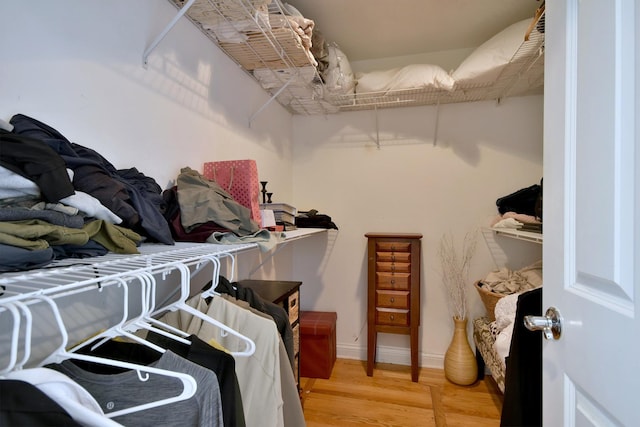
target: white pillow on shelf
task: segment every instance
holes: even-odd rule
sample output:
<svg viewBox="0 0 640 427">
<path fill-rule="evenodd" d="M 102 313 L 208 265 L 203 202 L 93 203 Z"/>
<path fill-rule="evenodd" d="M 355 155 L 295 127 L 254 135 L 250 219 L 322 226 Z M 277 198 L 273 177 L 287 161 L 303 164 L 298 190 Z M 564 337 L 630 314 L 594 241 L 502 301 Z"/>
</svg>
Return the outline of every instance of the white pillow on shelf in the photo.
<svg viewBox="0 0 640 427">
<path fill-rule="evenodd" d="M 370 92 L 385 92 L 395 90 L 432 88 L 436 89 L 453 90 L 456 81 L 441 67 L 433 64 L 413 64 L 401 68 L 357 74 L 357 78 L 358 84 L 356 88 L 357 92 L 361 93 Z"/>
<path fill-rule="evenodd" d="M 355 78 L 349 61 L 345 54 L 336 45 L 328 45 L 328 55 L 327 59 L 329 64 L 328 67 L 323 74 L 326 89 L 331 93 L 340 95 L 343 94 L 350 94 L 354 92 L 355 82 Z"/>
<path fill-rule="evenodd" d="M 509 63 L 513 56 L 524 41 L 524 37 L 531 21 L 529 18 L 511 25 L 495 35 L 473 51 L 457 68 L 451 75 L 458 83 L 472 83 L 476 84 L 485 83 L 490 83 L 495 81 L 504 67 Z"/>
</svg>

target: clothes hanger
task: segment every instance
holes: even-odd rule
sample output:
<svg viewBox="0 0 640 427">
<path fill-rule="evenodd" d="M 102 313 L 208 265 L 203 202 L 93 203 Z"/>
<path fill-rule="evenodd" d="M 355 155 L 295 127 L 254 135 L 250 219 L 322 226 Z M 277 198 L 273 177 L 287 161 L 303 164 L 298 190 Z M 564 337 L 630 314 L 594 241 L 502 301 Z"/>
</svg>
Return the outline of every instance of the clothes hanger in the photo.
<svg viewBox="0 0 640 427">
<path fill-rule="evenodd" d="M 118 324 L 99 334 L 96 339 L 101 338 L 98 342 L 94 344 L 91 348 L 93 350 L 113 338 L 124 336 L 153 349 L 161 353 L 163 353 L 167 350 L 138 336 L 126 330 L 125 325 L 128 320 L 129 322 L 129 287 L 124 278 L 114 278 L 113 280 L 116 282 L 117 286 L 123 289 L 123 316 Z M 95 342 L 95 338 L 89 342 L 85 341 L 74 347 L 69 351 L 74 352 L 87 345 L 91 342 Z M 144 285 L 141 285 L 142 291 L 142 296 L 143 306 L 145 303 L 145 289 Z"/>
<path fill-rule="evenodd" d="M 18 370 L 23 369 L 24 365 L 28 362 L 31 354 L 31 336 L 33 320 L 32 319 L 32 312 L 28 309 L 27 305 L 20 301 L 14 301 L 12 304 L 18 307 L 18 308 L 22 313 L 26 320 L 25 325 L 25 331 L 24 340 L 25 344 L 23 350 L 23 356 L 20 362 L 16 363 L 13 370 Z"/>
<path fill-rule="evenodd" d="M 231 257 L 231 269 L 229 278 L 229 282 L 233 283 L 235 274 L 235 264 L 236 258 L 235 254 L 227 253 L 222 253 L 215 257 L 205 257 L 214 263 L 214 269 L 212 281 L 212 285 L 207 289 L 201 292 L 201 298 L 207 299 L 216 296 L 220 296 L 221 294 L 215 290 L 219 282 L 220 266 L 220 261 L 218 257 Z"/>
<path fill-rule="evenodd" d="M 218 277 L 220 270 L 220 261 L 218 257 L 210 256 L 212 257 L 204 257 L 213 263 L 213 271 L 211 285 L 209 288 L 200 293 L 201 298 L 205 299 L 216 296 L 220 296 L 220 294 L 214 290 L 216 289 L 218 282 Z M 224 254 L 225 256 L 228 254 Z"/>
<path fill-rule="evenodd" d="M 235 281 L 236 261 L 236 254 L 226 253 L 225 253 L 221 255 L 223 256 L 230 257 L 231 259 L 231 266 L 230 273 L 228 279 L 229 282 L 232 283 Z M 211 289 L 215 289 L 215 288 L 219 282 L 219 272 L 216 276 L 215 280 L 216 286 Z M 214 291 L 214 294 L 220 295 L 220 293 Z M 233 285 L 232 284 L 233 288 L 237 290 L 236 286 Z"/>
<path fill-rule="evenodd" d="M 11 303 L 0 303 L 0 309 L 3 309 L 11 313 L 13 320 L 13 329 L 11 337 L 9 360 L 8 365 L 4 369 L 0 370 L 0 375 L 3 375 L 13 370 L 16 364 L 18 351 L 18 344 L 20 328 L 20 314 L 15 306 Z"/>
<path fill-rule="evenodd" d="M 179 300 L 164 307 L 154 313 L 154 315 L 168 311 L 172 311 L 181 310 L 187 312 L 200 319 L 221 329 L 221 330 L 238 338 L 245 343 L 245 350 L 241 351 L 230 351 L 230 354 L 237 357 L 247 357 L 253 355 L 255 351 L 255 345 L 254 341 L 219 321 L 209 316 L 186 304 L 186 302 L 189 297 L 190 289 L 189 284 L 190 272 L 187 266 L 183 264 L 177 264 L 173 266 L 181 272 L 180 283 L 180 288 L 181 294 Z"/>
<path fill-rule="evenodd" d="M 236 254 L 234 253 L 224 253 L 223 256 L 230 257 L 231 259 L 231 269 L 229 277 L 229 281 L 232 282 L 235 280 L 235 276 Z"/>
<path fill-rule="evenodd" d="M 42 362 L 42 366 L 53 363 L 60 363 L 65 360 L 76 360 L 126 369 L 136 371 L 140 380 L 144 381 L 148 380 L 150 374 L 172 377 L 180 380 L 183 386 L 182 391 L 177 396 L 161 399 L 147 403 L 116 411 L 105 413 L 107 417 L 111 418 L 136 412 L 161 406 L 185 400 L 194 396 L 197 390 L 197 383 L 191 375 L 132 363 L 94 356 L 74 353 L 66 350 L 68 342 L 68 334 L 58 307 L 51 297 L 44 295 L 37 295 L 33 298 L 39 299 L 46 303 L 50 306 L 60 333 L 61 343 L 59 347 Z"/>
<path fill-rule="evenodd" d="M 156 288 L 157 284 L 154 276 L 148 272 L 140 272 L 138 275 L 144 289 L 143 302 L 143 312 L 139 317 L 128 323 L 124 326 L 127 330 L 132 330 L 132 332 L 139 329 L 145 329 L 180 342 L 187 345 L 191 345 L 191 341 L 186 338 L 189 334 L 163 322 L 153 318 L 151 314 L 155 308 Z M 153 326 L 154 324 L 160 328 Z"/>
</svg>

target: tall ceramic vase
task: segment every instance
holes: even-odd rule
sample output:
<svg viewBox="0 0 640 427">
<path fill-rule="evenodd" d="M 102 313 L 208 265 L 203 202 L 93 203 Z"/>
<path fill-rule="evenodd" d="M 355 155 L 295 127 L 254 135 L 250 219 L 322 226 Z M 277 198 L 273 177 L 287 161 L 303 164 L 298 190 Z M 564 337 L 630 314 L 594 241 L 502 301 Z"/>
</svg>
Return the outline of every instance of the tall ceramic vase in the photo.
<svg viewBox="0 0 640 427">
<path fill-rule="evenodd" d="M 467 319 L 459 319 L 454 317 L 454 333 L 450 344 L 445 355 L 444 364 L 445 375 L 448 380 L 455 384 L 462 385 L 470 385 L 476 382 L 478 375 L 478 369 L 475 356 L 469 344 L 466 327 L 467 323 Z"/>
</svg>

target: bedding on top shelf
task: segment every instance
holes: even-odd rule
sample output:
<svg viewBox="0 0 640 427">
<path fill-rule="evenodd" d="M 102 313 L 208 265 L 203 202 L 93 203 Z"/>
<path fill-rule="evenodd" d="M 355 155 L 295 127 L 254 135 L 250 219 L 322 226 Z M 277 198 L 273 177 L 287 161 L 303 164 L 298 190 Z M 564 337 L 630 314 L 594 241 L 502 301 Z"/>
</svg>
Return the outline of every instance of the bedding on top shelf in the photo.
<svg viewBox="0 0 640 427">
<path fill-rule="evenodd" d="M 537 60 L 543 45 L 544 21 L 536 26 L 529 41 L 525 42 L 527 32 L 532 23 L 532 19 L 525 19 L 509 26 L 495 35 L 473 51 L 455 70 L 449 73 L 435 64 L 414 64 L 399 68 L 356 74 L 356 98 L 350 97 L 333 96 L 333 100 L 337 105 L 356 106 L 395 104 L 399 106 L 471 101 L 486 99 L 496 99 L 509 94 L 514 95 L 527 93 L 533 88 L 543 86 L 543 61 Z M 518 83 L 515 78 L 523 78 L 524 82 Z M 526 76 L 521 70 L 527 70 Z"/>
<path fill-rule="evenodd" d="M 187 12 L 187 16 L 195 23 L 229 55 L 249 71 L 259 67 L 276 68 L 285 68 L 317 65 L 310 51 L 311 39 L 314 22 L 301 16 L 293 16 L 283 11 L 292 9 L 278 1 L 266 0 L 197 0 Z M 170 0 L 180 7 L 184 6 L 185 0 Z"/>
<path fill-rule="evenodd" d="M 401 68 L 397 68 L 384 71 L 377 71 L 366 73 L 357 73 L 356 93 L 383 92 L 406 89 L 435 88 L 433 89 L 452 90 L 455 85 L 455 80 L 443 69 L 437 65 L 429 64 L 413 64 Z"/>
<path fill-rule="evenodd" d="M 543 61 L 536 61 L 543 49 L 544 33 L 544 13 L 531 33 L 533 41 L 524 46 L 525 33 L 533 22 L 529 19 L 513 24 L 482 44 L 450 74 L 435 64 L 414 64 L 399 68 L 354 75 L 346 55 L 333 43 L 328 43 L 316 28 L 313 20 L 305 17 L 292 6 L 279 0 L 197 0 L 186 14 L 230 56 L 254 76 L 262 86 L 272 94 L 278 94 L 277 100 L 295 113 L 322 113 L 371 108 L 475 101 L 524 94 L 543 83 Z M 186 0 L 169 0 L 182 7 Z M 301 109 L 294 106 L 304 104 L 309 106 Z"/>
<path fill-rule="evenodd" d="M 232 58 L 248 72 L 270 93 L 277 96 L 277 100 L 292 113 L 307 114 L 315 114 L 337 112 L 336 108 L 323 101 L 325 90 L 322 86 L 316 67 L 318 63 L 311 51 L 314 21 L 304 17 L 295 8 L 278 0 L 197 0 L 186 13 L 190 20 L 202 29 L 226 54 Z M 170 0 L 178 6 L 184 6 L 185 0 Z"/>
<path fill-rule="evenodd" d="M 486 84 L 493 83 L 499 76 L 504 67 L 509 63 L 524 41 L 526 32 L 531 21 L 530 19 L 525 19 L 509 26 L 492 37 L 477 48 L 468 56 L 463 61 L 452 73 L 452 77 L 459 84 Z"/>
<path fill-rule="evenodd" d="M 284 22 L 300 35 L 300 44 L 304 47 L 306 55 L 311 58 L 310 65 L 294 68 L 264 67 L 252 69 L 253 74 L 264 89 L 278 94 L 277 98 L 279 102 L 297 113 L 309 114 L 326 113 L 334 113 L 339 111 L 330 101 L 332 95 L 354 94 L 355 80 L 348 59 L 335 43 L 328 43 L 320 31 L 316 29 L 312 20 L 306 18 L 298 11 L 286 3 L 282 3 L 281 8 L 285 15 L 270 14 L 270 22 L 272 28 Z M 281 88 L 286 85 L 285 91 L 276 92 Z"/>
</svg>

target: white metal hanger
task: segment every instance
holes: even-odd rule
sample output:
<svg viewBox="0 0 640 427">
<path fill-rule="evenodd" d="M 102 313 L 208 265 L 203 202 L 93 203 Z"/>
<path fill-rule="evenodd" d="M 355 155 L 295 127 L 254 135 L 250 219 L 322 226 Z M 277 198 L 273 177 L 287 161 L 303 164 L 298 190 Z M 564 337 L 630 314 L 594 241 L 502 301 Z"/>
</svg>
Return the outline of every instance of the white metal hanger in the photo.
<svg viewBox="0 0 640 427">
<path fill-rule="evenodd" d="M 143 381 L 148 380 L 148 374 L 153 374 L 179 379 L 182 383 L 183 387 L 182 391 L 176 396 L 158 400 L 151 402 L 116 411 L 105 413 L 107 417 L 112 418 L 185 400 L 194 396 L 197 389 L 197 383 L 193 377 L 187 374 L 126 362 L 88 355 L 74 353 L 66 350 L 68 342 L 68 334 L 59 310 L 55 302 L 49 296 L 41 295 L 37 295 L 33 297 L 42 300 L 50 306 L 60 333 L 61 341 L 61 345 L 41 363 L 43 365 L 54 363 L 60 363 L 65 360 L 71 359 L 137 371 L 139 378 Z M 147 375 L 143 377 L 142 372 L 146 373 Z"/>
<path fill-rule="evenodd" d="M 223 253 L 219 255 L 222 256 L 231 258 L 231 267 L 230 274 L 228 274 L 229 278 L 229 281 L 232 282 L 235 280 L 235 268 L 236 254 L 234 253 Z M 218 275 L 216 275 L 216 284 L 218 280 Z"/>
<path fill-rule="evenodd" d="M 9 360 L 8 364 L 4 369 L 0 370 L 0 375 L 2 375 L 12 371 L 16 364 L 18 351 L 18 344 L 20 329 L 20 314 L 17 309 L 13 304 L 9 303 L 2 303 L 0 306 L 0 310 L 4 309 L 10 313 L 11 313 L 13 320 L 13 325 L 11 339 Z"/>
<path fill-rule="evenodd" d="M 202 261 L 207 260 L 213 264 L 213 271 L 211 285 L 209 288 L 201 292 L 201 297 L 205 299 L 220 295 L 220 293 L 215 290 L 219 282 L 219 278 L 221 267 L 220 258 L 225 257 L 231 258 L 231 269 L 229 277 L 229 281 L 233 282 L 235 273 L 235 268 L 236 254 L 223 252 L 215 255 L 203 256 L 196 265 L 196 270 L 191 274 L 193 275 L 197 274 L 202 268 Z"/>
<path fill-rule="evenodd" d="M 13 369 L 14 370 L 18 369 L 22 369 L 29 359 L 31 354 L 31 340 L 32 324 L 33 324 L 31 311 L 28 309 L 27 305 L 20 301 L 14 301 L 12 304 L 18 307 L 18 308 L 22 313 L 26 320 L 25 325 L 24 340 L 25 344 L 23 348 L 23 356 L 20 362 L 17 362 Z"/>
<path fill-rule="evenodd" d="M 119 323 L 100 334 L 95 338 L 103 338 L 93 345 L 92 350 L 103 344 L 110 339 L 122 336 L 129 338 L 137 342 L 153 349 L 161 353 L 163 353 L 167 350 L 136 335 L 125 329 L 126 322 L 129 321 L 129 287 L 124 278 L 114 278 L 113 280 L 117 282 L 117 286 L 123 289 L 123 316 Z M 88 342 L 83 342 L 71 349 L 71 352 L 74 352 L 88 344 Z M 144 305 L 145 289 L 144 284 L 141 284 L 143 305 Z"/>
<path fill-rule="evenodd" d="M 142 315 L 132 321 L 127 323 L 124 327 L 128 330 L 134 331 L 140 329 L 145 329 L 185 344 L 190 345 L 192 342 L 185 338 L 189 336 L 189 334 L 163 322 L 153 318 L 151 314 L 155 308 L 156 289 L 157 285 L 155 278 L 151 273 L 145 272 L 141 272 L 138 274 L 145 291 L 143 299 L 143 310 Z M 159 328 L 152 325 L 160 326 Z"/>
<path fill-rule="evenodd" d="M 232 335 L 235 336 L 245 343 L 245 350 L 239 351 L 229 351 L 234 356 L 247 357 L 253 355 L 256 347 L 254 341 L 221 322 L 209 316 L 186 304 L 190 291 L 189 281 L 190 277 L 190 272 L 187 266 L 183 264 L 175 264 L 173 267 L 179 270 L 181 274 L 180 283 L 180 287 L 181 295 L 179 300 L 157 311 L 153 314 L 169 311 L 183 310 L 195 316 L 207 323 L 211 324 Z"/>
<path fill-rule="evenodd" d="M 211 285 L 209 288 L 201 292 L 201 298 L 208 298 L 221 295 L 215 291 L 216 286 L 217 287 L 220 269 L 220 262 L 219 258 L 214 256 L 204 258 L 211 261 L 213 266 L 213 271 Z"/>
</svg>

